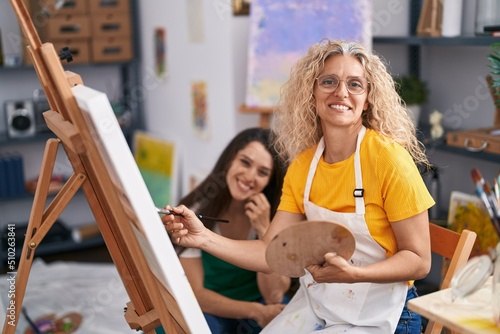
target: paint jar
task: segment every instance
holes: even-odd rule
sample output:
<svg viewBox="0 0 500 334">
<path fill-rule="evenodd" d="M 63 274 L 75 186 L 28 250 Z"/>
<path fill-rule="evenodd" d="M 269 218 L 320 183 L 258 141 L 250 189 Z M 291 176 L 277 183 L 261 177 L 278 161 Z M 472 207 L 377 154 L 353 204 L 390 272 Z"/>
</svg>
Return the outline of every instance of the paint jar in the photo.
<svg viewBox="0 0 500 334">
<path fill-rule="evenodd" d="M 489 27 L 500 26 L 500 5 L 500 1 L 496 0 L 477 0 L 476 4 L 476 8 L 475 31 L 476 35 L 491 35 L 493 32 L 485 32 L 485 27 Z M 500 27 L 499 27 L 498 31 L 500 31 Z"/>
</svg>

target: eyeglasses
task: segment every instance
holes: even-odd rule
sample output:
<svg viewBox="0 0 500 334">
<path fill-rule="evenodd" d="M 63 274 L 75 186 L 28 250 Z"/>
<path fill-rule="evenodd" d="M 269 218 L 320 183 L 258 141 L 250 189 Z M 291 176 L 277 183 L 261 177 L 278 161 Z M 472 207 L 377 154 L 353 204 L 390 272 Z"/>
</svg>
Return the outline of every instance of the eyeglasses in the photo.
<svg viewBox="0 0 500 334">
<path fill-rule="evenodd" d="M 324 74 L 315 79 L 318 81 L 318 86 L 320 90 L 325 93 L 331 93 L 336 91 L 341 81 L 344 81 L 347 89 L 350 94 L 358 95 L 364 93 L 369 83 L 366 78 L 360 77 L 350 77 L 345 80 L 340 80 L 339 77 L 333 74 Z"/>
</svg>

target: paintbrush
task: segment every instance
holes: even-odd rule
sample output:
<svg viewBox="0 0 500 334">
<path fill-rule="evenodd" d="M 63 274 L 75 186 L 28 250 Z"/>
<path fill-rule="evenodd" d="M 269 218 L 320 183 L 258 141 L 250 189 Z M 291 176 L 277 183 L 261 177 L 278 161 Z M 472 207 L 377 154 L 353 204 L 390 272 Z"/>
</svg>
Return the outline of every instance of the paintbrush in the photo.
<svg viewBox="0 0 500 334">
<path fill-rule="evenodd" d="M 473 168 L 471 172 L 472 178 L 476 186 L 476 191 L 480 197 L 486 198 L 489 205 L 493 214 L 496 218 L 500 218 L 500 209 L 496 200 L 495 196 L 489 183 L 485 181 L 481 173 L 477 168 Z"/>
<path fill-rule="evenodd" d="M 494 217 L 495 215 L 493 211 L 493 209 L 483 188 L 485 181 L 480 172 L 477 168 L 473 168 L 471 171 L 471 175 L 475 188 L 476 193 L 478 196 L 482 201 L 486 208 L 490 217 Z"/>
<path fill-rule="evenodd" d="M 493 183 L 494 187 L 493 185 L 495 196 L 498 206 L 500 206 L 500 187 L 499 183 L 500 175 L 498 177 L 494 179 Z"/>
<path fill-rule="evenodd" d="M 490 203 L 492 210 L 495 215 L 496 219 L 500 219 L 500 208 L 497 202 L 496 196 L 495 195 L 489 183 L 485 182 L 483 185 L 483 190 Z"/>
<path fill-rule="evenodd" d="M 218 218 L 211 217 L 202 215 L 200 214 L 196 214 L 197 217 L 201 220 L 213 221 L 216 222 L 229 223 L 229 220 Z M 178 213 L 176 213 L 171 210 L 156 208 L 157 212 L 160 214 L 171 214 L 177 216 L 182 216 L 182 214 Z"/>
<path fill-rule="evenodd" d="M 494 187 L 496 195 L 498 205 L 500 206 L 500 172 L 499 172 L 497 177 L 495 178 Z"/>
<path fill-rule="evenodd" d="M 483 203 L 487 210 L 491 221 L 493 224 L 497 233 L 500 238 L 500 223 L 498 213 L 498 207 L 494 212 L 493 204 L 490 199 L 491 195 L 491 186 L 488 184 L 486 182 L 477 168 L 472 168 L 471 173 L 472 179 L 475 186 L 476 193 Z"/>
</svg>

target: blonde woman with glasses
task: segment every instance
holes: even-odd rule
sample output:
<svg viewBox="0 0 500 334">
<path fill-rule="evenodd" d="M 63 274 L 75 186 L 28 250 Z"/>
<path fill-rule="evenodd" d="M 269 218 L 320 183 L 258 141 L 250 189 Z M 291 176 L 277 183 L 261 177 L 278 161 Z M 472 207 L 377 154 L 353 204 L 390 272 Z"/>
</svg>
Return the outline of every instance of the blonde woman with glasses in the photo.
<svg viewBox="0 0 500 334">
<path fill-rule="evenodd" d="M 344 225 L 350 229 L 356 239 L 356 250 L 348 261 L 334 253 L 324 254 L 324 264 L 307 266 L 305 275 L 300 278 L 301 286 L 285 309 L 261 333 L 420 333 L 420 318 L 406 309 L 404 301 L 417 295 L 412 281 L 425 277 L 429 273 L 431 262 L 428 210 L 434 203 L 417 169 L 417 164 L 428 164 L 426 156 L 415 135 L 415 128 L 395 89 L 393 80 L 381 59 L 356 43 L 326 40 L 311 47 L 306 55 L 296 63 L 282 91 L 281 103 L 273 125 L 277 134 L 276 147 L 279 153 L 291 162 L 284 181 L 283 192 L 278 210 L 268 231 L 260 241 L 238 241 L 224 238 L 206 229 L 191 211 L 182 206 L 174 208 L 174 212 L 183 213 L 181 217 L 170 215 L 162 219 L 176 244 L 199 248 L 236 265 L 253 271 L 270 272 L 265 256 L 266 247 L 275 235 L 287 227 L 304 220 L 330 220 Z M 318 242 L 311 239 L 311 246 Z"/>
</svg>

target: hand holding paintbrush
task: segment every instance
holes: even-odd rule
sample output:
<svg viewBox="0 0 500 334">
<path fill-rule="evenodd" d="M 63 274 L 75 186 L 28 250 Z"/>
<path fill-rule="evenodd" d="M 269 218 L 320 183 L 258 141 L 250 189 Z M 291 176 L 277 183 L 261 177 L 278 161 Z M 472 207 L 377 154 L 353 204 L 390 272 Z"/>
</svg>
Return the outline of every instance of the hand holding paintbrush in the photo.
<svg viewBox="0 0 500 334">
<path fill-rule="evenodd" d="M 229 223 L 229 221 L 225 219 L 210 217 L 199 214 L 196 214 L 197 217 L 201 220 L 213 221 L 216 222 Z M 169 214 L 180 216 L 182 216 L 182 214 L 176 213 L 171 210 L 156 208 L 157 212 L 160 214 Z"/>
</svg>

